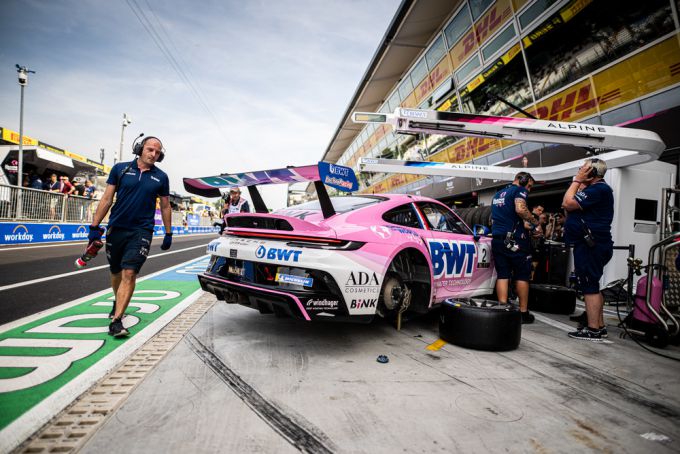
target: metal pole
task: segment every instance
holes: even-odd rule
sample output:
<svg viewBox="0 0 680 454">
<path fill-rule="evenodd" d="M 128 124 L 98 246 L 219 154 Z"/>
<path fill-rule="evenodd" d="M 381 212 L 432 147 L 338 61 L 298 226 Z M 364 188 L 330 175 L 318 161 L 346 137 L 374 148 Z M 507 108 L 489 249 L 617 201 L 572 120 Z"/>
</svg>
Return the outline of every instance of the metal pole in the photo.
<svg viewBox="0 0 680 454">
<path fill-rule="evenodd" d="M 125 123 L 125 119 L 122 124 L 121 133 L 120 145 L 119 152 L 118 162 L 122 162 L 122 158 L 124 141 L 124 137 Z"/>
<path fill-rule="evenodd" d="M 23 170 L 23 116 L 24 94 L 24 85 L 20 85 L 21 89 L 20 106 L 20 120 L 19 143 L 19 151 L 17 181 L 17 207 L 16 216 L 19 220 L 23 215 L 22 210 Z"/>
</svg>

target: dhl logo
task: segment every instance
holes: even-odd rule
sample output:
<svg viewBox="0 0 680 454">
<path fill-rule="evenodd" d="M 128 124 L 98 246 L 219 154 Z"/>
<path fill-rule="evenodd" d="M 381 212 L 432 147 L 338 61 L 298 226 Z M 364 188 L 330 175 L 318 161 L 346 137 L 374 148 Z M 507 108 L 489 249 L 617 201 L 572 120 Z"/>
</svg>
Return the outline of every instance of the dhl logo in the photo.
<svg viewBox="0 0 680 454">
<path fill-rule="evenodd" d="M 424 99 L 430 92 L 442 82 L 446 76 L 440 66 L 437 66 L 425 79 L 419 86 L 417 90 L 417 95 L 420 100 Z"/>
<path fill-rule="evenodd" d="M 598 97 L 594 97 L 592 87 L 588 80 L 586 83 L 575 86 L 539 104 L 536 108 L 527 110 L 533 115 L 541 119 L 545 119 L 561 121 L 567 121 L 585 116 L 591 111 L 602 104 L 609 103 L 622 96 L 620 88 L 613 89 L 605 93 Z"/>
<path fill-rule="evenodd" d="M 510 17 L 511 13 L 510 4 L 506 1 L 499 1 L 485 14 L 476 22 L 471 30 L 465 34 L 461 41 L 462 43 L 460 53 L 455 56 L 456 62 L 463 62 L 470 54 L 479 45 L 489 36 L 499 29 L 502 24 Z"/>
</svg>

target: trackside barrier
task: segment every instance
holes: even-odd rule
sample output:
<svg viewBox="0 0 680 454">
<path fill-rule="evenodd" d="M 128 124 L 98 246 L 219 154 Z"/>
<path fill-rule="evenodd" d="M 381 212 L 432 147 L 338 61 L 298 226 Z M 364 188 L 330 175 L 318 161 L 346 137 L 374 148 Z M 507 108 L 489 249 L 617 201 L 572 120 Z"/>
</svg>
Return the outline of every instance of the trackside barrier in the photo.
<svg viewBox="0 0 680 454">
<path fill-rule="evenodd" d="M 47 223 L 30 223 L 8 222 L 0 222 L 0 245 L 45 243 L 52 242 L 80 241 L 87 240 L 89 230 L 87 224 Z M 172 231 L 174 235 L 219 232 L 216 227 L 201 226 L 191 227 L 173 226 Z M 156 226 L 154 229 L 154 236 L 163 235 L 165 232 L 163 226 Z"/>
</svg>

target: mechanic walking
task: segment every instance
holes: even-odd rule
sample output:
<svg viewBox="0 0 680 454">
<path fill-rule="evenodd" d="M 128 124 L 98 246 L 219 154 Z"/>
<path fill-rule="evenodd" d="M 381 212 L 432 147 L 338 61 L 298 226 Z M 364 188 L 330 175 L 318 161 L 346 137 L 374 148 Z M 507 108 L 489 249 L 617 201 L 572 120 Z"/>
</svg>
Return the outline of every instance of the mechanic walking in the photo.
<svg viewBox="0 0 680 454">
<path fill-rule="evenodd" d="M 133 144 L 133 153 L 138 157 L 130 162 L 122 162 L 114 165 L 107 181 L 107 186 L 95 213 L 88 238 L 90 242 L 101 238 L 104 231 L 99 225 L 112 206 L 114 194 L 116 195 L 116 202 L 112 209 L 107 228 L 106 243 L 106 252 L 110 267 L 112 288 L 115 298 L 110 317 L 109 335 L 119 337 L 129 335 L 122 323 L 122 318 L 133 294 L 137 276 L 148 255 L 154 230 L 154 217 L 156 206 L 156 198 L 159 197 L 162 219 L 166 231 L 161 248 L 165 250 L 170 248 L 172 240 L 171 223 L 171 207 L 168 199 L 169 193 L 169 182 L 167 174 L 154 165 L 164 159 L 164 150 L 159 138 L 148 136 L 138 143 Z"/>
<path fill-rule="evenodd" d="M 603 337 L 608 337 L 603 315 L 604 299 L 599 286 L 599 282 L 603 274 L 603 269 L 613 256 L 613 245 L 611 228 L 614 212 L 614 201 L 612 189 L 603 179 L 607 169 L 606 163 L 602 160 L 594 158 L 587 160 L 577 173 L 564 196 L 562 206 L 568 213 L 564 228 L 565 241 L 573 247 L 573 252 L 577 284 L 584 295 L 587 318 L 587 323 L 578 330 L 567 335 L 572 338 L 594 341 L 601 341 Z"/>
<path fill-rule="evenodd" d="M 507 303 L 510 280 L 514 279 L 523 324 L 533 323 L 534 317 L 528 310 L 529 281 L 531 274 L 531 246 L 529 233 L 525 227 L 525 222 L 531 225 L 532 231 L 539 229 L 538 220 L 529 210 L 527 206 L 527 196 L 535 181 L 528 172 L 518 172 L 515 177 L 513 183 L 497 192 L 492 201 L 492 247 L 497 275 L 496 290 L 498 300 L 502 303 Z"/>
</svg>

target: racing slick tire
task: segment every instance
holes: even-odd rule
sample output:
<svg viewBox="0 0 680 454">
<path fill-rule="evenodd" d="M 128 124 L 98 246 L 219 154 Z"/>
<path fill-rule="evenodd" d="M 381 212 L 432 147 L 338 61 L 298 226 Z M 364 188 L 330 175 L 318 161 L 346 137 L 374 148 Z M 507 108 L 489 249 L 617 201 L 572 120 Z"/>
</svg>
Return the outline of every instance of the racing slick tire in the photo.
<svg viewBox="0 0 680 454">
<path fill-rule="evenodd" d="M 479 298 L 459 298 L 446 300 L 442 305 L 439 322 L 439 332 L 440 338 L 452 344 L 466 348 L 489 351 L 505 351 L 517 349 L 521 339 L 521 316 L 518 308 L 512 304 L 502 304 L 496 301 Z"/>
<path fill-rule="evenodd" d="M 563 286 L 547 284 L 530 284 L 529 295 L 529 301 L 528 306 L 530 310 L 541 312 L 557 314 L 572 314 L 576 308 L 576 291 Z"/>
</svg>

